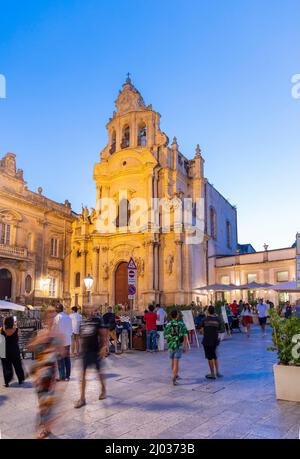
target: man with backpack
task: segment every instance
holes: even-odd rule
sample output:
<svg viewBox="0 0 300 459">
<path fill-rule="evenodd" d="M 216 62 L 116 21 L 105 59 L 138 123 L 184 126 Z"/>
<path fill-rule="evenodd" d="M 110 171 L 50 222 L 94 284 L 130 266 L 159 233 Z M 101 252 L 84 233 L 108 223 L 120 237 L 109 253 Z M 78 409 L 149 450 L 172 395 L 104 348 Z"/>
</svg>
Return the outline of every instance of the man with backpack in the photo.
<svg viewBox="0 0 300 459">
<path fill-rule="evenodd" d="M 188 349 L 188 331 L 183 321 L 179 320 L 177 310 L 173 310 L 171 313 L 171 321 L 167 323 L 167 324 L 164 330 L 164 335 L 167 341 L 167 344 L 171 361 L 172 379 L 173 385 L 177 385 L 177 381 L 179 377 L 178 373 L 179 369 L 179 360 L 181 359 L 183 350 L 185 353 Z"/>
</svg>

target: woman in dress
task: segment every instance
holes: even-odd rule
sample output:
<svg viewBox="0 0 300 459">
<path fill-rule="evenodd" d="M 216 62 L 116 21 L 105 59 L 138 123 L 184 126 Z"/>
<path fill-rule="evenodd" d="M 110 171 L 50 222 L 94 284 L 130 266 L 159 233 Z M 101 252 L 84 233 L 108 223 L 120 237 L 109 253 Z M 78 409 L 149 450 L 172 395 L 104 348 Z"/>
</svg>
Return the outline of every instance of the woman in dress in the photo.
<svg viewBox="0 0 300 459">
<path fill-rule="evenodd" d="M 246 303 L 244 306 L 241 314 L 242 318 L 243 324 L 246 328 L 247 337 L 249 338 L 250 337 L 250 333 L 251 325 L 253 322 L 253 318 L 250 305 L 248 304 L 250 303 Z"/>
<path fill-rule="evenodd" d="M 5 387 L 9 387 L 9 384 L 13 378 L 13 367 L 17 376 L 19 384 L 23 383 L 25 379 L 24 371 L 22 365 L 19 346 L 18 339 L 18 328 L 15 327 L 14 317 L 9 316 L 4 319 L 4 325 L 0 332 L 5 339 L 5 358 L 1 358 L 2 364 Z"/>
<path fill-rule="evenodd" d="M 63 352 L 62 346 L 63 340 L 55 331 L 53 327 L 53 323 L 56 313 L 55 308 L 52 307 L 47 309 L 44 327 L 30 343 L 30 350 L 35 354 L 35 361 L 32 367 L 31 372 L 38 399 L 39 418 L 37 438 L 41 439 L 47 437 L 51 432 L 51 425 L 53 421 L 53 407 L 55 403 L 55 388 L 58 356 Z"/>
</svg>

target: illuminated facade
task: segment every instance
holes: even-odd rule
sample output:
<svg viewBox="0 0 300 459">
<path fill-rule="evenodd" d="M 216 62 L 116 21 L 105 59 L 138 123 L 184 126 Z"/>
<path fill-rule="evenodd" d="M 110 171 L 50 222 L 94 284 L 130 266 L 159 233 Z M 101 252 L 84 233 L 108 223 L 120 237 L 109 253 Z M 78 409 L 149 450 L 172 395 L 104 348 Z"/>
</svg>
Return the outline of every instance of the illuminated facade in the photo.
<svg viewBox="0 0 300 459">
<path fill-rule="evenodd" d="M 132 255 L 138 268 L 137 289 L 134 307 L 141 310 L 150 303 L 159 301 L 165 304 L 181 304 L 206 300 L 194 289 L 206 283 L 208 273 L 207 254 L 231 254 L 235 252 L 237 242 L 236 229 L 236 211 L 207 181 L 204 176 L 204 162 L 198 145 L 194 158 L 189 161 L 180 151 L 175 137 L 170 146 L 168 138 L 160 129 L 160 116 L 151 106 L 146 106 L 141 95 L 128 77 L 115 103 L 116 109 L 107 125 L 108 142 L 100 155 L 100 162 L 95 164 L 93 177 L 96 185 L 96 207 L 89 212 L 87 208 L 83 209 L 82 215 L 73 225 L 71 272 L 71 289 L 72 303 L 82 305 L 87 300 L 83 280 L 87 274 L 91 274 L 94 280 L 91 295 L 93 304 L 123 304 L 128 302 L 127 263 Z M 189 197 L 194 205 L 197 199 L 203 202 L 204 236 L 197 244 L 188 244 L 188 234 L 185 227 L 180 231 L 175 230 L 175 224 L 171 225 L 170 231 L 163 233 L 161 218 L 154 233 L 150 217 L 153 198 L 177 200 L 181 203 Z M 128 202 L 133 198 L 143 198 L 147 205 L 148 220 L 143 228 L 136 233 L 128 232 L 128 222 L 121 223 L 122 207 L 128 215 Z M 97 222 L 99 218 L 98 201 L 109 198 L 115 201 L 116 209 L 116 232 L 99 233 Z M 209 212 L 215 212 L 216 216 L 213 224 L 209 219 Z M 210 229 L 214 224 L 216 233 L 211 238 Z M 174 209 L 170 208 L 171 220 Z"/>
<path fill-rule="evenodd" d="M 16 168 L 15 154 L 7 153 L 0 161 L 0 299 L 9 299 L 17 302 L 39 306 L 57 299 L 65 300 L 66 304 L 70 303 L 69 280 L 70 243 L 71 239 L 72 224 L 74 217 L 69 203 L 59 204 L 43 196 L 41 187 L 37 193 L 29 191 L 23 178 L 23 171 Z"/>
</svg>

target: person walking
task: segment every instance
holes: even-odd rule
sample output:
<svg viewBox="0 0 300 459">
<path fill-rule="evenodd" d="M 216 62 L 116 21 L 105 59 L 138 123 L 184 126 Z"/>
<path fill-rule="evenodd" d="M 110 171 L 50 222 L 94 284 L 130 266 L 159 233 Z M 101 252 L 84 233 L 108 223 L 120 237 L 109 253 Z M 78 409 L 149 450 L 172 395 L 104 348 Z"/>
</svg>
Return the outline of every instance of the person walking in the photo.
<svg viewBox="0 0 300 459">
<path fill-rule="evenodd" d="M 85 311 L 87 314 L 87 319 L 82 321 L 80 330 L 80 334 L 82 358 L 82 372 L 81 377 L 80 398 L 75 404 L 74 408 L 80 408 L 86 404 L 85 392 L 86 390 L 86 371 L 90 366 L 94 366 L 98 374 L 101 388 L 101 391 L 99 396 L 99 400 L 102 400 L 106 398 L 105 378 L 101 366 L 101 361 L 106 356 L 107 346 L 107 329 L 102 318 L 96 316 L 96 308 L 90 305 L 85 307 Z"/>
<path fill-rule="evenodd" d="M 263 337 L 266 336 L 266 331 L 267 313 L 269 306 L 263 302 L 263 301 L 262 297 L 257 305 L 257 307 L 259 323 L 261 327 L 262 331 L 262 335 Z"/>
<path fill-rule="evenodd" d="M 110 339 L 113 341 L 115 350 L 115 354 L 118 354 L 118 350 L 117 343 L 118 343 L 116 331 L 116 317 L 111 306 L 107 306 L 107 312 L 103 315 L 103 319 L 104 323 L 108 330 L 107 339 L 107 354 L 109 354 L 110 346 Z"/>
<path fill-rule="evenodd" d="M 147 352 L 150 352 L 157 351 L 156 345 L 157 337 L 157 324 L 156 326 L 157 320 L 157 315 L 154 311 L 154 308 L 155 309 L 153 304 L 152 304 L 148 306 L 148 311 L 144 313 L 144 318 L 146 325 L 147 347 Z"/>
<path fill-rule="evenodd" d="M 181 359 L 183 350 L 184 352 L 188 352 L 188 331 L 186 326 L 183 321 L 179 320 L 178 313 L 177 309 L 171 312 L 171 321 L 166 324 L 164 331 L 164 335 L 167 341 L 168 350 L 171 361 L 172 379 L 173 385 L 177 385 L 177 381 L 179 378 L 178 371 L 179 373 L 179 360 Z"/>
<path fill-rule="evenodd" d="M 217 348 L 220 342 L 218 334 L 221 330 L 221 322 L 219 318 L 215 313 L 215 309 L 214 306 L 208 306 L 208 312 L 207 316 L 203 321 L 202 326 L 203 334 L 203 338 L 202 343 L 204 348 L 205 356 L 208 361 L 210 372 L 211 373 L 206 375 L 206 379 L 216 379 L 216 377 L 222 377 L 219 371 L 219 364 L 217 354 Z"/>
<path fill-rule="evenodd" d="M 231 312 L 232 310 L 232 315 L 237 317 L 238 315 L 238 305 L 235 299 L 233 302 L 233 303 L 230 304 Z"/>
<path fill-rule="evenodd" d="M 53 410 L 56 398 L 55 391 L 57 366 L 58 358 L 63 352 L 64 337 L 58 334 L 56 328 L 53 326 L 56 312 L 55 307 L 48 307 L 44 322 L 44 328 L 40 330 L 35 338 L 33 338 L 29 344 L 29 350 L 33 352 L 35 356 L 35 360 L 31 370 L 32 379 L 36 390 L 38 401 L 39 418 L 37 426 L 37 438 L 42 439 L 47 437 L 51 434 L 51 430 L 53 422 Z"/>
<path fill-rule="evenodd" d="M 156 312 L 157 316 L 156 327 L 157 331 L 158 339 L 157 345 L 158 351 L 164 351 L 164 327 L 167 319 L 167 315 L 163 307 L 159 304 L 157 304 L 156 307 Z"/>
<path fill-rule="evenodd" d="M 285 310 L 284 317 L 287 319 L 291 317 L 292 317 L 293 309 L 289 301 L 287 301 L 285 306 Z"/>
<path fill-rule="evenodd" d="M 79 355 L 80 351 L 79 337 L 80 331 L 80 326 L 82 319 L 82 315 L 78 312 L 78 308 L 79 307 L 75 306 L 70 309 L 73 311 L 70 315 L 70 316 L 72 323 L 72 338 L 71 355 L 74 356 Z"/>
<path fill-rule="evenodd" d="M 243 324 L 246 328 L 247 337 L 249 338 L 250 337 L 250 333 L 251 325 L 253 322 L 253 318 L 250 305 L 248 304 L 250 303 L 246 303 L 243 308 L 243 310 L 241 314 L 242 318 Z"/>
<path fill-rule="evenodd" d="M 21 360 L 19 345 L 18 340 L 18 328 L 15 327 L 14 318 L 13 316 L 9 316 L 4 319 L 4 325 L 0 332 L 5 340 L 5 358 L 1 359 L 2 364 L 5 387 L 9 387 L 9 383 L 13 380 L 13 368 L 17 376 L 20 385 L 24 382 L 25 376 Z"/>
<path fill-rule="evenodd" d="M 64 308 L 62 304 L 58 302 L 56 309 L 57 314 L 54 320 L 54 326 L 56 331 L 59 335 L 63 336 L 63 342 L 64 350 L 62 354 L 58 360 L 58 366 L 59 376 L 58 381 L 69 381 L 71 373 L 71 367 L 70 350 L 73 330 L 72 329 L 72 321 L 69 315 L 64 312 Z"/>
</svg>

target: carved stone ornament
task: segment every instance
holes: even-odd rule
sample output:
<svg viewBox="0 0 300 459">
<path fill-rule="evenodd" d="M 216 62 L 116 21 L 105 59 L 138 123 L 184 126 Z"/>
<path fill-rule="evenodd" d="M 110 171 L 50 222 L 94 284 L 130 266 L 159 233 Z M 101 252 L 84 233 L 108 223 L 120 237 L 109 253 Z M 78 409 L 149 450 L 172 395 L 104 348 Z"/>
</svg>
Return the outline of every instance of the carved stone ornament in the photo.
<svg viewBox="0 0 300 459">
<path fill-rule="evenodd" d="M 169 275 L 172 274 L 173 270 L 174 256 L 171 254 L 169 254 L 166 260 L 167 270 L 167 271 Z"/>
<path fill-rule="evenodd" d="M 135 260 L 137 267 L 138 274 L 142 277 L 144 276 L 145 265 L 144 261 L 145 260 L 140 257 Z"/>
<path fill-rule="evenodd" d="M 144 101 L 141 95 L 131 82 L 129 76 L 126 81 L 115 102 L 118 114 L 123 114 L 131 111 L 140 110 L 145 110 L 146 108 Z"/>
<path fill-rule="evenodd" d="M 105 262 L 103 265 L 103 280 L 107 280 L 109 277 L 109 267 L 107 263 Z"/>
</svg>

